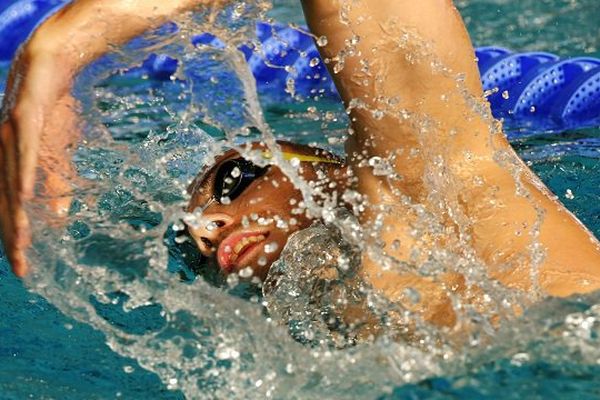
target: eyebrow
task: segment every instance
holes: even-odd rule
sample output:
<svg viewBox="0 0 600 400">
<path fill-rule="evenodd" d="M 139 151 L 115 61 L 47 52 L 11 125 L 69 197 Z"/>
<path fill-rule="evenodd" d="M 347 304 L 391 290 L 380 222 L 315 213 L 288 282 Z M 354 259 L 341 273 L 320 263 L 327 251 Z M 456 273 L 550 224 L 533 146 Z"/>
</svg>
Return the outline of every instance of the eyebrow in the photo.
<svg viewBox="0 0 600 400">
<path fill-rule="evenodd" d="M 188 188 L 188 192 L 191 196 L 190 200 L 188 204 L 188 208 L 193 205 L 196 207 L 201 203 L 206 202 L 202 200 L 205 198 L 208 199 L 212 196 L 208 192 L 214 185 L 215 176 L 215 172 L 218 167 L 221 163 L 216 163 L 209 168 L 205 171 L 200 173 L 193 181 Z"/>
<path fill-rule="evenodd" d="M 212 166 L 205 171 L 201 172 L 201 174 L 196 178 L 194 180 L 190 186 L 190 191 L 192 195 L 197 192 L 201 190 L 206 190 L 210 183 L 214 180 L 213 176 L 215 171 L 220 163 Z"/>
</svg>

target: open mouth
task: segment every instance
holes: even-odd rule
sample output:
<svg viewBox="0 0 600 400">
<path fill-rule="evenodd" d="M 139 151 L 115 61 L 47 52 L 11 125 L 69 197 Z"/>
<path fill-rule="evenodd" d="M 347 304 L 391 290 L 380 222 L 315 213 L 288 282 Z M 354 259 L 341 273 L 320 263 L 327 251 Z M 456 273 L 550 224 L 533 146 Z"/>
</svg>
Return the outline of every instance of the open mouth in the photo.
<svg viewBox="0 0 600 400">
<path fill-rule="evenodd" d="M 261 243 L 265 241 L 268 236 L 269 232 L 238 232 L 230 235 L 221 242 L 217 252 L 217 259 L 221 268 L 228 273 L 233 271 L 237 267 L 243 267 L 248 260 L 252 258 L 259 249 Z"/>
</svg>

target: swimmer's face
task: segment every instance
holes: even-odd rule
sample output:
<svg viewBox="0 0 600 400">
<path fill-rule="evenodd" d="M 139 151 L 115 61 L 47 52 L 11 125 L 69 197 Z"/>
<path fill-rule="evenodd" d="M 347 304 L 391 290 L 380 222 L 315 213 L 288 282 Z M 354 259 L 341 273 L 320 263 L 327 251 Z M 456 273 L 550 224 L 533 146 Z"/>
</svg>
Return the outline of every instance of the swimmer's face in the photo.
<svg viewBox="0 0 600 400">
<path fill-rule="evenodd" d="M 195 181 L 191 186 L 192 197 L 188 209 L 195 217 L 187 221 L 188 230 L 203 255 L 209 257 L 214 257 L 222 270 L 226 273 L 241 272 L 242 277 L 256 276 L 263 281 L 271 265 L 279 256 L 291 234 L 307 227 L 312 223 L 313 219 L 307 216 L 300 193 L 277 166 L 260 167 L 244 159 L 236 151 L 229 151 L 217 159 L 215 165 Z M 322 183 L 331 190 L 329 183 L 334 182 L 337 190 L 341 189 L 343 184 L 337 183 L 345 173 L 345 168 L 338 163 L 300 162 L 300 173 L 305 180 Z M 317 150 L 280 142 L 283 151 L 314 155 Z M 254 148 L 260 150 L 261 146 L 255 143 Z"/>
</svg>

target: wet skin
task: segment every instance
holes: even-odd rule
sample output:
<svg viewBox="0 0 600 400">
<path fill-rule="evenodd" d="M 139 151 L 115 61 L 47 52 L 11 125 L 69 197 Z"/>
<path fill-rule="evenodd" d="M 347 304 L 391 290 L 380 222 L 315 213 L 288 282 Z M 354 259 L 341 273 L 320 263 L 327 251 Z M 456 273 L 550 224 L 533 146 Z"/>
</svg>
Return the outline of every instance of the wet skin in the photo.
<svg viewBox="0 0 600 400">
<path fill-rule="evenodd" d="M 187 211 L 192 214 L 186 221 L 189 232 L 203 256 L 215 259 L 224 273 L 236 273 L 244 270 L 243 277 L 254 276 L 264 280 L 272 263 L 277 260 L 291 234 L 309 226 L 314 220 L 303 207 L 302 196 L 281 169 L 273 165 L 268 166 L 263 175 L 255 179 L 238 195 L 228 201 L 219 201 L 215 195 L 215 189 L 224 182 L 217 178 L 220 168 L 227 162 L 241 157 L 237 151 L 231 150 L 216 159 L 215 163 L 195 180 L 189 188 L 191 198 Z M 340 163 L 328 163 L 303 161 L 297 169 L 304 180 L 315 185 L 323 185 L 324 192 L 343 191 L 347 185 L 346 167 Z M 310 156 L 332 158 L 331 154 L 319 149 L 279 141 L 282 151 Z M 258 142 L 251 144 L 252 150 L 265 150 L 264 146 Z M 252 274 L 247 273 L 246 267 L 251 268 Z"/>
</svg>

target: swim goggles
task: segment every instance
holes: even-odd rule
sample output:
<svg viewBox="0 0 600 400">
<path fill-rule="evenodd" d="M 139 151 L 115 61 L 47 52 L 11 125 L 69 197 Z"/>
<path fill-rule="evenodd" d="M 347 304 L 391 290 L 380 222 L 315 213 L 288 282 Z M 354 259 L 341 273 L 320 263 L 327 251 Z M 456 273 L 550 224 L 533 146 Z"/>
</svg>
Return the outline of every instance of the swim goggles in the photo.
<svg viewBox="0 0 600 400">
<path fill-rule="evenodd" d="M 221 164 L 216 172 L 215 176 L 213 192 L 213 199 L 222 205 L 222 199 L 227 198 L 231 201 L 240 196 L 243 192 L 252 182 L 265 174 L 269 167 L 260 167 L 242 157 L 225 161 Z M 309 155 L 305 155 L 287 152 L 281 152 L 283 158 L 287 160 L 297 159 L 301 162 L 312 162 L 342 164 L 339 160 L 335 159 Z M 266 159 L 272 159 L 272 154 L 266 150 L 261 156 Z"/>
</svg>

